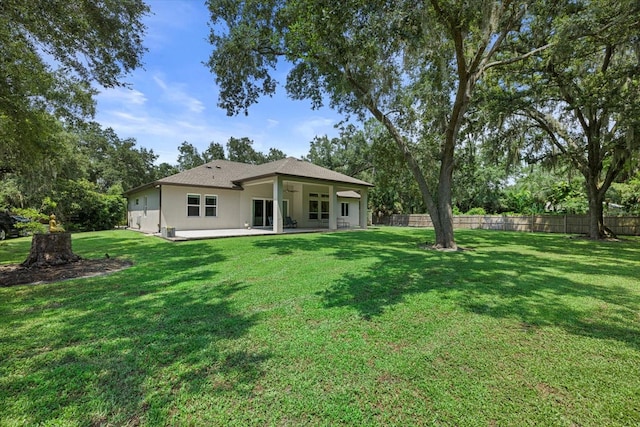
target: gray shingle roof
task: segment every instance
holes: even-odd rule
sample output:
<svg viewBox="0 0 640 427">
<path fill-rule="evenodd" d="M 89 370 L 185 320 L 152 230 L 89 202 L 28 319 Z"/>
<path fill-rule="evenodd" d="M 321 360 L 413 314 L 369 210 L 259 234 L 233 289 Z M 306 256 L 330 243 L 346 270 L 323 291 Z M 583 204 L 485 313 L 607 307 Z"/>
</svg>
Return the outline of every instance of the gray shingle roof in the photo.
<svg viewBox="0 0 640 427">
<path fill-rule="evenodd" d="M 255 166 L 245 174 L 238 177 L 236 181 L 241 182 L 249 181 L 269 176 L 280 175 L 303 178 L 333 181 L 331 182 L 352 184 L 364 186 L 374 186 L 364 181 L 321 167 L 306 161 L 300 160 L 289 156 L 288 158 Z"/>
<path fill-rule="evenodd" d="M 240 189 L 238 185 L 234 184 L 238 177 L 247 173 L 254 165 L 247 164 L 223 160 L 216 160 L 211 162 L 156 181 L 156 184 L 169 184 L 191 186 L 202 186 L 219 188 Z"/>
<path fill-rule="evenodd" d="M 285 159 L 259 165 L 254 165 L 224 160 L 216 160 L 211 162 L 156 181 L 152 184 L 192 186 L 236 189 L 240 190 L 243 183 L 262 178 L 278 175 L 295 178 L 315 179 L 353 185 L 373 187 L 370 183 L 315 165 L 309 162 L 290 157 Z M 130 192 L 138 189 L 131 189 Z"/>
</svg>

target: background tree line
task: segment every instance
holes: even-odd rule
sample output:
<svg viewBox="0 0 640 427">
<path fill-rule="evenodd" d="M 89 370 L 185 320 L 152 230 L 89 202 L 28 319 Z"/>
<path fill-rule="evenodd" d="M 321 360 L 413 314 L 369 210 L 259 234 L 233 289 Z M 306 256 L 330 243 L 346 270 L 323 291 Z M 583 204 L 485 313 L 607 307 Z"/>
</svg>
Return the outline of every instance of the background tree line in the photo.
<svg viewBox="0 0 640 427">
<path fill-rule="evenodd" d="M 285 158 L 285 152 L 271 148 L 266 154 L 254 149 L 251 139 L 231 137 L 225 145 L 212 141 L 202 153 L 191 143 L 184 141 L 178 147 L 178 156 L 175 163 L 157 163 L 158 156 L 151 150 L 138 146 L 133 138 L 121 139 L 111 128 L 105 129 L 94 123 L 77 132 L 66 130 L 61 123 L 53 137 L 56 147 L 55 154 L 39 163 L 40 167 L 29 173 L 3 172 L 0 184 L 0 207 L 26 213 L 31 216 L 55 214 L 74 229 L 89 230 L 108 229 L 122 222 L 126 211 L 126 202 L 122 195 L 124 191 L 217 159 L 258 164 Z M 496 156 L 493 137 L 482 137 L 471 132 L 467 134 L 456 154 L 452 200 L 454 214 L 511 213 L 517 214 L 552 213 L 587 213 L 588 200 L 582 179 L 569 162 L 560 158 L 549 164 L 524 158 L 515 161 L 503 155 Z M 376 120 L 369 120 L 360 127 L 350 124 L 343 126 L 338 137 L 315 137 L 304 160 L 372 183 L 376 186 L 370 190 L 369 203 L 374 217 L 380 218 L 396 213 L 424 213 L 426 209 L 416 182 L 386 130 Z M 613 183 L 604 200 L 608 213 L 640 214 L 640 164 L 635 157 L 629 160 L 623 174 Z"/>
<path fill-rule="evenodd" d="M 493 138 L 468 134 L 455 157 L 456 168 L 453 175 L 453 210 L 455 214 L 526 214 L 559 213 L 587 214 L 589 204 L 584 182 L 569 161 L 558 160 L 552 164 L 520 158 L 522 153 L 516 153 L 518 161 L 503 155 L 496 156 Z M 394 144 L 381 125 L 370 119 L 361 130 L 353 126 L 345 127 L 338 138 L 318 137 L 312 141 L 310 151 L 306 159 L 316 164 L 371 182 L 376 185 L 370 192 L 370 206 L 374 216 L 382 217 L 397 213 L 425 213 L 426 209 L 415 181 Z M 604 208 L 608 214 L 640 214 L 640 163 L 635 155 L 627 164 L 624 173 L 614 182 L 604 198 Z"/>
</svg>

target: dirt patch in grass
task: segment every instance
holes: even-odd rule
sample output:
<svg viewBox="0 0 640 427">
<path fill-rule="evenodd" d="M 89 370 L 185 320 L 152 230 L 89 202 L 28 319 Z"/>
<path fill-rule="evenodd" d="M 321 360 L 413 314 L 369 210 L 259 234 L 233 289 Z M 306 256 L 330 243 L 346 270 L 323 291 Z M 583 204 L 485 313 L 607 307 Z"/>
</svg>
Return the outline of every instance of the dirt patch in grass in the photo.
<svg viewBox="0 0 640 427">
<path fill-rule="evenodd" d="M 112 273 L 133 266 L 131 261 L 113 258 L 104 258 L 102 259 L 81 259 L 75 262 L 56 266 L 36 267 L 29 268 L 23 267 L 18 264 L 4 265 L 0 265 L 0 287 L 6 287 L 25 284 L 36 284 L 49 283 L 64 280 L 83 277 L 88 277 Z"/>
</svg>

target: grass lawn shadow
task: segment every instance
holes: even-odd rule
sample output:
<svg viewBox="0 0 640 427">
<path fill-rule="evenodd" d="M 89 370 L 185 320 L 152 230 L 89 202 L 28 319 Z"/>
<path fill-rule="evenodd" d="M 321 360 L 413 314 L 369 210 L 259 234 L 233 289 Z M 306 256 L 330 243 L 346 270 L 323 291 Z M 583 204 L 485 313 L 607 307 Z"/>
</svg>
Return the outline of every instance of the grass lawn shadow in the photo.
<svg viewBox="0 0 640 427">
<path fill-rule="evenodd" d="M 291 239 L 274 239 L 258 242 L 258 246 L 270 247 L 280 254 L 302 251 L 310 251 L 342 261 L 367 260 L 367 268 L 348 272 L 319 293 L 326 307 L 352 307 L 365 319 L 370 320 L 414 295 L 431 293 L 463 310 L 486 316 L 517 319 L 524 325 L 560 327 L 571 333 L 595 338 L 619 340 L 636 349 L 640 348 L 640 294 L 628 284 L 640 278 L 640 248 L 635 240 L 619 243 L 578 240 L 556 235 L 459 230 L 457 234 L 459 245 L 475 250 L 459 252 L 443 252 L 419 249 L 419 244 L 434 237 L 431 230 L 406 230 L 405 234 L 387 233 L 383 230 L 378 232 L 324 234 L 310 242 Z M 597 277 L 617 278 L 603 286 Z"/>
<path fill-rule="evenodd" d="M 31 304 L 19 314 L 11 310 L 11 301 L 6 302 L 2 315 L 12 318 L 11 329 L 16 332 L 4 334 L 2 356 L 12 360 L 13 372 L 2 379 L 0 413 L 8 413 L 10 408 L 21 407 L 22 412 L 30 416 L 23 421 L 31 425 L 46 424 L 73 412 L 91 417 L 77 419 L 83 425 L 118 425 L 163 424 L 170 420 L 177 393 L 197 399 L 206 389 L 209 394 L 250 393 L 262 372 L 261 366 L 270 356 L 267 352 L 247 350 L 240 344 L 247 331 L 257 322 L 259 316 L 237 312 L 232 302 L 235 295 L 246 287 L 242 281 L 221 280 L 214 266 L 225 261 L 226 255 L 204 244 L 178 245 L 165 244 L 159 257 L 156 240 L 148 244 L 156 250 L 147 252 L 139 248 L 147 243 L 139 239 L 103 239 L 98 249 L 89 240 L 77 239 L 78 252 L 108 251 L 115 256 L 139 254 L 133 269 L 107 277 L 25 288 L 15 298 L 25 298 L 21 294 L 28 293 Z M 234 378 L 221 383 L 215 378 Z M 20 395 L 13 395 L 10 390 L 20 390 Z"/>
</svg>

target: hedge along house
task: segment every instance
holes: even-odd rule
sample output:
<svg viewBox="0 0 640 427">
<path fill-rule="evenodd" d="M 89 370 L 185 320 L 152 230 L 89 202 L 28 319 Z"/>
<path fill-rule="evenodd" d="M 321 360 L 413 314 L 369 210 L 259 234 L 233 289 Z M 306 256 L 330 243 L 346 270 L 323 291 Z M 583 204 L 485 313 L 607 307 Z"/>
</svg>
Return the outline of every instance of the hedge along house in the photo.
<svg viewBox="0 0 640 427">
<path fill-rule="evenodd" d="M 217 160 L 130 190 L 124 194 L 128 200 L 128 226 L 151 234 L 169 227 L 180 230 L 236 229 L 249 227 L 273 229 L 278 234 L 289 224 L 285 223 L 287 216 L 296 222 L 298 228 L 324 228 L 333 230 L 344 227 L 363 228 L 367 226 L 367 193 L 372 184 L 304 161 L 290 157 L 285 159 L 259 165 L 246 164 L 222 160 Z"/>
</svg>

